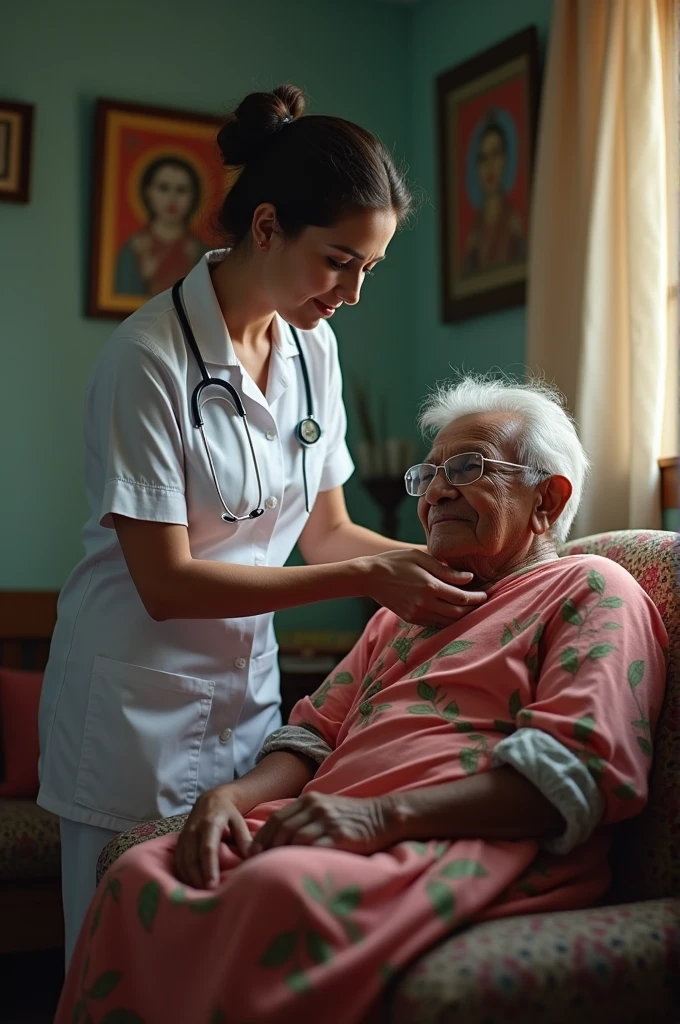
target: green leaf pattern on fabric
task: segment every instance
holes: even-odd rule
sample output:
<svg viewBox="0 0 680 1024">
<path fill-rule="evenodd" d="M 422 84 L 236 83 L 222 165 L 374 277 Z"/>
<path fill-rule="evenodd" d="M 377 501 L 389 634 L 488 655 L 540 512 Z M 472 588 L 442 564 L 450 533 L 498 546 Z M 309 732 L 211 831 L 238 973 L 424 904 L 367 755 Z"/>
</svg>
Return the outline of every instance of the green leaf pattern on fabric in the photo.
<svg viewBox="0 0 680 1024">
<path fill-rule="evenodd" d="M 562 604 L 561 611 L 562 619 L 567 623 L 576 627 L 576 646 L 572 643 L 563 648 L 560 653 L 560 663 L 563 670 L 575 677 L 588 660 L 592 661 L 607 657 L 616 649 L 615 645 L 605 640 L 593 642 L 591 638 L 604 631 L 611 632 L 622 628 L 620 623 L 610 620 L 603 622 L 600 626 L 595 626 L 592 617 L 597 610 L 604 608 L 609 609 L 623 607 L 623 599 L 613 595 L 604 596 L 607 585 L 605 575 L 595 570 L 590 570 L 586 579 L 591 592 L 601 598 L 593 603 L 588 602 L 579 607 L 574 599 L 568 598 Z M 588 646 L 582 649 L 580 644 L 585 641 Z"/>
<path fill-rule="evenodd" d="M 515 719 L 522 709 L 521 699 L 519 690 L 514 690 L 510 696 L 508 706 L 509 713 L 511 718 Z"/>
<path fill-rule="evenodd" d="M 341 671 L 332 677 L 328 677 L 311 697 L 311 702 L 314 707 L 318 709 L 322 707 L 327 699 L 332 688 L 338 686 L 351 685 L 354 681 L 352 674 L 345 671 Z"/>
<path fill-rule="evenodd" d="M 441 918 L 448 923 L 452 923 L 455 913 L 455 896 L 451 889 L 443 882 L 436 880 L 431 880 L 426 883 L 426 891 L 431 901 L 435 911 Z"/>
<path fill-rule="evenodd" d="M 160 885 L 157 881 L 151 881 L 144 886 L 140 892 L 137 903 L 137 908 L 138 916 L 145 930 L 151 934 L 154 921 L 159 907 L 161 890 Z"/>
<path fill-rule="evenodd" d="M 459 858 L 444 864 L 437 872 L 435 878 L 428 877 L 425 884 L 426 891 L 436 914 L 449 924 L 454 920 L 456 906 L 455 891 L 451 888 L 451 884 L 465 879 L 477 877 L 486 877 L 488 873 L 480 862 L 470 859 L 463 859 Z"/>
<path fill-rule="evenodd" d="M 358 707 L 358 724 L 363 727 L 367 726 L 385 711 L 390 709 L 392 705 L 388 703 L 382 703 L 375 705 L 371 703 L 372 698 L 378 695 L 382 689 L 382 681 L 378 680 L 372 684 L 366 692 L 363 700 Z"/>
<path fill-rule="evenodd" d="M 595 727 L 595 719 L 591 716 L 583 716 L 574 723 L 573 729 L 575 739 L 587 746 L 591 735 Z"/>
<path fill-rule="evenodd" d="M 626 782 L 614 788 L 612 791 L 614 795 L 623 800 L 637 799 L 637 792 L 632 783 Z"/>
<path fill-rule="evenodd" d="M 281 966 L 289 960 L 294 954 L 298 941 L 299 937 L 298 933 L 292 930 L 287 930 L 277 934 L 270 942 L 261 956 L 258 962 L 260 966 L 268 968 L 276 968 Z"/>
<path fill-rule="evenodd" d="M 98 977 L 90 989 L 85 994 L 93 999 L 98 1000 L 106 998 L 111 994 L 121 981 L 122 975 L 121 971 L 111 970 L 103 973 Z"/>
<path fill-rule="evenodd" d="M 383 670 L 385 666 L 385 656 L 383 654 L 375 667 L 372 671 L 368 672 L 361 685 L 360 689 L 360 693 L 365 693 Z"/>
<path fill-rule="evenodd" d="M 461 653 L 474 645 L 474 641 L 457 640 L 448 644 L 437 653 L 436 658 L 441 658 Z"/>
<path fill-rule="evenodd" d="M 415 642 L 415 637 L 411 638 L 398 636 L 388 646 L 395 650 L 399 659 L 405 664 L 406 664 L 408 657 Z"/>
<path fill-rule="evenodd" d="M 303 925 L 296 929 L 285 929 L 272 938 L 258 960 L 259 966 L 272 969 L 287 968 L 286 985 L 297 993 L 307 992 L 312 986 L 307 970 L 311 966 L 318 967 L 332 962 L 336 952 L 330 935 L 324 935 L 316 928 Z M 302 878 L 302 886 L 307 895 L 322 906 L 331 917 L 341 925 L 349 943 L 356 944 L 363 940 L 364 934 L 359 924 L 349 916 L 361 905 L 362 893 L 359 885 L 352 885 L 336 888 L 331 875 L 327 875 L 322 882 L 311 876 L 305 874 Z"/>
<path fill-rule="evenodd" d="M 488 751 L 488 744 L 486 738 L 480 734 L 470 734 L 468 739 L 475 742 L 475 746 L 462 748 L 459 753 L 460 763 L 467 775 L 471 775 L 478 771 L 479 763 L 479 758 L 485 756 Z"/>
<path fill-rule="evenodd" d="M 520 622 L 515 618 L 511 624 L 505 624 L 500 638 L 500 645 L 505 646 L 531 626 L 539 617 L 539 613 L 535 613 L 523 622 Z"/>
<path fill-rule="evenodd" d="M 630 663 L 628 670 L 628 684 L 638 712 L 638 717 L 631 722 L 634 729 L 640 731 L 641 735 L 636 735 L 636 741 L 639 748 L 646 757 L 651 757 L 653 752 L 651 740 L 651 724 L 644 714 L 636 691 L 643 681 L 646 663 L 642 660 L 635 660 Z"/>
</svg>

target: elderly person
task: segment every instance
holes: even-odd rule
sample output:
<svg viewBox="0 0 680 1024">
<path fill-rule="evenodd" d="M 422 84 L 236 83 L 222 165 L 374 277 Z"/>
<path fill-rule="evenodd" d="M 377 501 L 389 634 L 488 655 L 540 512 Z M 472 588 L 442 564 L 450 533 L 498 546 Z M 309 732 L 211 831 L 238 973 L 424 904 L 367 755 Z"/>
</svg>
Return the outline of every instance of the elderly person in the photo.
<svg viewBox="0 0 680 1024">
<path fill-rule="evenodd" d="M 200 797 L 182 831 L 135 847 L 114 864 L 99 887 L 69 971 L 57 1022 L 96 1018 L 157 1024 L 193 1022 L 281 1024 L 295 1020 L 343 1024 L 377 1019 L 382 989 L 392 973 L 457 927 L 494 917 L 589 906 L 607 891 L 609 826 L 642 810 L 646 799 L 653 728 L 662 703 L 666 636 L 658 612 L 628 572 L 608 559 L 586 555 L 558 558 L 557 546 L 566 536 L 579 504 L 588 464 L 572 424 L 552 391 L 543 385 L 466 378 L 430 398 L 421 423 L 437 432 L 428 459 L 405 474 L 434 557 L 473 576 L 469 588 L 485 590 L 488 599 L 454 624 L 422 628 L 383 608 L 374 616 L 357 645 L 315 694 L 298 702 L 287 725 L 269 736 L 251 773 Z"/>
</svg>

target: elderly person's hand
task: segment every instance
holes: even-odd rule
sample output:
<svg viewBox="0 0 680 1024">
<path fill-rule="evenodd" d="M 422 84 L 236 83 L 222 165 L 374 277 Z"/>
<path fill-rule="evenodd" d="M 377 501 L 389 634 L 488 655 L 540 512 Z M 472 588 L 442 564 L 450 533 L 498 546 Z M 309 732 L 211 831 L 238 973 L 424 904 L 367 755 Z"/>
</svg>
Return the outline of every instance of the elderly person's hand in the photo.
<svg viewBox="0 0 680 1024">
<path fill-rule="evenodd" d="M 390 800 L 384 797 L 370 798 L 354 798 L 311 792 L 303 795 L 293 802 L 275 812 L 255 835 L 250 850 L 250 856 L 278 846 L 289 845 L 307 845 L 340 849 L 367 855 L 387 848 L 397 840 L 396 823 L 392 817 Z"/>
<path fill-rule="evenodd" d="M 186 824 L 179 836 L 175 853 L 175 871 L 179 880 L 196 888 L 212 888 L 217 884 L 219 877 L 218 849 L 224 836 L 229 835 L 243 859 L 248 855 L 252 840 L 244 818 L 236 804 L 232 785 L 227 784 L 207 791 L 198 800 L 190 814 Z"/>
</svg>

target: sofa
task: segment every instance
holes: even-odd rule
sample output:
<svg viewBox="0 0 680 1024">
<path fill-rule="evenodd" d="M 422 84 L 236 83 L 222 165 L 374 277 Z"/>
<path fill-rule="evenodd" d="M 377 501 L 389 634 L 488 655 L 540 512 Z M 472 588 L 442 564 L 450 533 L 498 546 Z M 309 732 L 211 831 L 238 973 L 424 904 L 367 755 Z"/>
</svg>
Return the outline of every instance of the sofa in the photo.
<svg viewBox="0 0 680 1024">
<path fill-rule="evenodd" d="M 574 1024 L 680 1024 L 680 536 L 669 532 L 621 531 L 578 539 L 563 546 L 561 554 L 596 553 L 619 562 L 637 579 L 661 612 L 670 640 L 666 698 L 658 725 L 649 802 L 643 814 L 616 827 L 612 851 L 612 886 L 604 904 L 591 909 L 502 919 L 471 926 L 452 934 L 398 975 L 386 995 L 386 1019 L 391 1024 Z M 140 842 L 181 829 L 186 815 L 140 825 L 117 836 L 103 849 L 98 866 L 99 880 L 123 852 Z"/>
<path fill-rule="evenodd" d="M 1 591 L 0 596 L 0 954 L 60 948 L 63 944 L 63 930 L 60 873 L 59 818 L 37 806 L 37 706 L 42 675 L 56 618 L 56 592 L 15 592 Z"/>
</svg>

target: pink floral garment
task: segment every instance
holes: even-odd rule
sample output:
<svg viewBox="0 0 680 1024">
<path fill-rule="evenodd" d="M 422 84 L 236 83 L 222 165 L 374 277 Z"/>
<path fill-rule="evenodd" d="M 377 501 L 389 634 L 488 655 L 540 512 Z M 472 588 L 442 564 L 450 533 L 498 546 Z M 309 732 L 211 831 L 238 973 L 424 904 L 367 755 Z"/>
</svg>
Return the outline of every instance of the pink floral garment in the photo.
<svg viewBox="0 0 680 1024">
<path fill-rule="evenodd" d="M 385 610 L 378 612 L 353 650 L 313 696 L 297 703 L 290 722 L 317 731 L 333 749 L 306 790 L 365 797 L 448 782 L 490 769 L 493 746 L 519 727 L 545 730 L 584 761 L 599 784 L 606 806 L 603 822 L 588 841 L 564 856 L 547 854 L 536 841 L 433 840 L 404 842 L 368 857 L 332 849 L 294 846 L 272 849 L 244 862 L 224 843 L 219 888 L 209 894 L 184 888 L 173 875 L 174 834 L 140 845 L 123 855 L 102 880 L 79 940 L 60 1003 L 56 1024 L 286 1024 L 295 1020 L 341 1024 L 377 1020 L 383 988 L 396 970 L 464 923 L 508 915 L 591 906 L 608 888 L 608 825 L 639 812 L 646 800 L 654 727 L 662 703 L 666 636 L 657 611 L 637 583 L 619 565 L 597 556 L 579 555 L 548 563 L 492 586 L 487 603 L 445 630 L 407 625 Z M 246 818 L 252 833 L 286 800 L 256 807 Z"/>
</svg>

